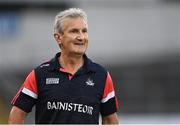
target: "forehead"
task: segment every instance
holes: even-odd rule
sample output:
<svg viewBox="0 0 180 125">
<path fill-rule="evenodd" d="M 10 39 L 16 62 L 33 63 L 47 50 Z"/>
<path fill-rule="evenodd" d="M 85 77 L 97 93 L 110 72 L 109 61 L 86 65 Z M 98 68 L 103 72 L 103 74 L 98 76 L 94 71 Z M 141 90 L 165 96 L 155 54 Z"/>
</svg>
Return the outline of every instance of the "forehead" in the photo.
<svg viewBox="0 0 180 125">
<path fill-rule="evenodd" d="M 63 22 L 64 30 L 70 29 L 74 28 L 81 29 L 87 28 L 87 25 L 84 19 L 77 17 L 79 18 L 66 18 Z"/>
</svg>

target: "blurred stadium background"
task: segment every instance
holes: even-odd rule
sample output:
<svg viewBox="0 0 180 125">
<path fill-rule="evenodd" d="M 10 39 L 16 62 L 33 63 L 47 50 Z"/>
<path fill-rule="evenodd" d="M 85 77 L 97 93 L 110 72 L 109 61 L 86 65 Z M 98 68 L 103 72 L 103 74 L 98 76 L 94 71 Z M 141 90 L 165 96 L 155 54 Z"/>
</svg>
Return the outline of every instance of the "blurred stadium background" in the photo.
<svg viewBox="0 0 180 125">
<path fill-rule="evenodd" d="M 0 123 L 7 123 L 8 115 L 11 107 L 10 102 L 13 97 L 16 93 L 27 75 L 32 69 L 41 63 L 53 57 L 55 53 L 59 50 L 52 36 L 54 18 L 57 13 L 65 8 L 74 7 L 79 7 L 84 9 L 88 13 L 89 33 L 90 44 L 87 55 L 97 62 L 107 67 L 113 78 L 119 102 L 120 109 L 118 114 L 122 123 L 166 123 L 171 124 L 180 123 L 180 36 L 180 0 L 0 0 Z M 34 123 L 34 111 L 28 115 L 26 123 Z"/>
</svg>

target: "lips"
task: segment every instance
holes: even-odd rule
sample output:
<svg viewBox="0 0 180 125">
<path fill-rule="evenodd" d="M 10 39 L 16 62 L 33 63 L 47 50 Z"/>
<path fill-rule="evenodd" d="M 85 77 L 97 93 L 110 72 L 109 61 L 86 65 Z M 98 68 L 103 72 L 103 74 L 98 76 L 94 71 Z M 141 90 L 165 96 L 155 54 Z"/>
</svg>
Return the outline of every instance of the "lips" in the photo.
<svg viewBox="0 0 180 125">
<path fill-rule="evenodd" d="M 73 44 L 77 45 L 84 45 L 84 43 L 78 42 Z"/>
</svg>

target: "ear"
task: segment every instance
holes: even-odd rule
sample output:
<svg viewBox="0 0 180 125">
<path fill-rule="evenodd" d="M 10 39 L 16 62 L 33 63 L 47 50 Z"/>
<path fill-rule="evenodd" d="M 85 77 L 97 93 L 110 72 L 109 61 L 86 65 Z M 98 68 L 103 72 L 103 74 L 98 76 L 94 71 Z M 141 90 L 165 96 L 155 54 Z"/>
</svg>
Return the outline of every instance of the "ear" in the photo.
<svg viewBox="0 0 180 125">
<path fill-rule="evenodd" d="M 60 33 L 54 33 L 54 37 L 56 41 L 59 45 L 62 43 L 61 40 L 62 38 Z"/>
</svg>

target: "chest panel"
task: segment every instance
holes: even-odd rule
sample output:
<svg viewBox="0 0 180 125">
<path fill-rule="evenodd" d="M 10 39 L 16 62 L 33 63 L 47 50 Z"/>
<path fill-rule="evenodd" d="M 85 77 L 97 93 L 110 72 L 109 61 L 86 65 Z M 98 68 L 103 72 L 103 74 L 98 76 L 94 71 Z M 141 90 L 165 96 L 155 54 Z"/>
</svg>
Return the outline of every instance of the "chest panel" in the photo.
<svg viewBox="0 0 180 125">
<path fill-rule="evenodd" d="M 90 106 L 94 108 L 94 112 L 97 111 L 96 113 L 98 113 L 102 97 L 103 93 L 104 80 L 102 75 L 97 73 L 91 73 L 83 74 L 75 76 L 70 80 L 68 78 L 68 74 L 59 72 L 55 72 L 57 73 L 47 73 L 40 77 L 39 76 L 38 83 L 38 101 L 39 105 L 44 106 L 42 107 L 47 107 L 47 103 L 50 102 L 54 102 L 71 103 L 80 104 Z"/>
</svg>

